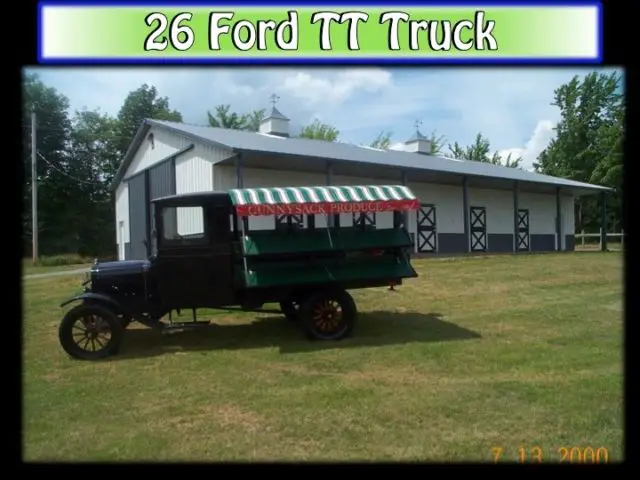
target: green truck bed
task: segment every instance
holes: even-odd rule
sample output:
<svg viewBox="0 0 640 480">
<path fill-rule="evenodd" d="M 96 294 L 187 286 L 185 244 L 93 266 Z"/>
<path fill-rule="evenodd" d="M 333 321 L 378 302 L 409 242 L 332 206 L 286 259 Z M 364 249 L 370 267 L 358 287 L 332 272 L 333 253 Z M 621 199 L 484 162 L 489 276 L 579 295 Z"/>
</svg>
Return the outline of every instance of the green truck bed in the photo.
<svg viewBox="0 0 640 480">
<path fill-rule="evenodd" d="M 252 232 L 241 241 L 241 248 L 244 259 L 242 264 L 238 265 L 239 281 L 247 288 L 273 287 L 277 286 L 349 282 L 361 280 L 377 280 L 410 278 L 418 276 L 410 263 L 409 256 L 404 254 L 398 255 L 391 254 L 373 255 L 364 252 L 378 249 L 407 248 L 412 246 L 411 238 L 405 230 L 397 229 L 364 230 L 360 228 L 335 228 L 330 231 L 330 236 L 326 229 L 281 232 L 267 231 Z M 336 256 L 308 258 L 314 254 L 324 254 L 334 252 Z"/>
<path fill-rule="evenodd" d="M 409 233 L 402 229 L 376 229 L 366 230 L 356 227 L 350 228 L 340 228 L 309 230 L 304 230 L 284 232 L 262 231 L 252 232 L 243 238 L 242 243 L 243 254 L 248 257 L 283 254 L 308 253 L 317 253 L 333 251 L 349 251 L 382 248 L 407 248 L 413 245 Z"/>
</svg>

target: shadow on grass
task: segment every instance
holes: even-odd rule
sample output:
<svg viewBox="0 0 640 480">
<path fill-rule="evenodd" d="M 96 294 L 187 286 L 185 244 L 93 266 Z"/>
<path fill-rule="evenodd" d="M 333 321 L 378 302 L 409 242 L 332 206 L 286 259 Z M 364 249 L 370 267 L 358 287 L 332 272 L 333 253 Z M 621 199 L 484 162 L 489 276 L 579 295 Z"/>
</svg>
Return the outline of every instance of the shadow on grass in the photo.
<svg viewBox="0 0 640 480">
<path fill-rule="evenodd" d="M 212 325 L 192 330 L 188 330 L 171 334 L 163 334 L 159 331 L 145 328 L 127 329 L 122 350 L 113 360 L 150 357 L 178 351 L 233 350 L 278 347 L 281 354 L 298 353 L 330 349 L 340 349 L 418 343 L 450 341 L 480 338 L 480 334 L 441 319 L 442 315 L 435 313 L 426 314 L 376 311 L 360 313 L 352 337 L 337 341 L 308 341 L 298 326 L 281 316 L 274 315 L 257 319 L 251 323 L 231 325 Z"/>
</svg>

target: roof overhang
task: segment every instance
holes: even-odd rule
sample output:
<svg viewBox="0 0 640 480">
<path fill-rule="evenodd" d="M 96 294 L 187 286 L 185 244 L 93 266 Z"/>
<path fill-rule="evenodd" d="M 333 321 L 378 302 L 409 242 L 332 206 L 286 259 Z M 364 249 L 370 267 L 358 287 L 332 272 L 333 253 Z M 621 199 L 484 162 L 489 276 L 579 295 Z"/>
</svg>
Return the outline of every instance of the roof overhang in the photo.
<svg viewBox="0 0 640 480">
<path fill-rule="evenodd" d="M 128 148 L 112 181 L 110 190 L 115 191 L 122 181 L 138 149 L 151 127 L 150 123 L 145 120 L 141 124 L 136 132 L 132 141 Z"/>
<path fill-rule="evenodd" d="M 527 180 L 521 180 L 505 179 L 487 175 L 464 174 L 419 168 L 393 166 L 339 159 L 328 159 L 323 157 L 305 156 L 291 154 L 271 153 L 256 150 L 236 148 L 234 156 L 218 161 L 216 165 L 235 165 L 235 160 L 238 154 L 242 154 L 242 166 L 250 168 L 256 168 L 268 170 L 281 170 L 320 173 L 326 172 L 328 165 L 332 166 L 333 175 L 355 176 L 362 177 L 362 168 L 366 168 L 368 178 L 376 178 L 396 181 L 401 180 L 403 171 L 407 174 L 409 183 L 416 182 L 461 186 L 465 177 L 468 181 L 468 186 L 479 188 L 506 190 L 513 190 L 517 184 L 519 191 L 525 192 L 554 194 L 558 191 L 562 194 L 582 196 L 615 191 L 611 188 L 602 186 L 569 181 L 564 184 L 554 184 L 540 181 L 535 179 Z M 310 162 L 301 162 L 302 159 L 311 160 Z"/>
</svg>

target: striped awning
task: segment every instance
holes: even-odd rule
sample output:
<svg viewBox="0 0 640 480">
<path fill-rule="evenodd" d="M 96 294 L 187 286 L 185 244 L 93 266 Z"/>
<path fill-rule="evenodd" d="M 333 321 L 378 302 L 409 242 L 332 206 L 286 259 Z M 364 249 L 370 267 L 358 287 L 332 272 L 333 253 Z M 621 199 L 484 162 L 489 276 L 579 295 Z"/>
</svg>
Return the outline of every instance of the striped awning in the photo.
<svg viewBox="0 0 640 480">
<path fill-rule="evenodd" d="M 246 216 L 296 215 L 303 214 L 328 214 L 414 210 L 419 208 L 419 201 L 408 187 L 400 185 L 356 185 L 352 186 L 307 186 L 264 188 L 233 189 L 229 191 L 230 197 L 238 215 Z"/>
</svg>

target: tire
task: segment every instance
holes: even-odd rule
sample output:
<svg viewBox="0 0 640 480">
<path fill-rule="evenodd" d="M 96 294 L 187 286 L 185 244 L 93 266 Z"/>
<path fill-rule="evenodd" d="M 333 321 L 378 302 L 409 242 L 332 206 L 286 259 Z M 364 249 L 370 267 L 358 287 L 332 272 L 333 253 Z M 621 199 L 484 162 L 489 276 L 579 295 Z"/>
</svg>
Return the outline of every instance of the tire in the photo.
<svg viewBox="0 0 640 480">
<path fill-rule="evenodd" d="M 121 321 L 114 312 L 102 305 L 91 303 L 83 303 L 71 309 L 63 318 L 59 327 L 59 341 L 65 352 L 73 358 L 83 360 L 99 360 L 115 354 L 119 351 L 123 340 L 124 328 Z M 107 341 L 101 334 L 109 333 L 110 337 Z M 82 326 L 77 325 L 78 321 L 82 325 L 86 320 L 88 325 Z M 77 343 L 74 339 L 79 339 Z M 87 317 L 96 317 L 92 319 Z"/>
<path fill-rule="evenodd" d="M 297 321 L 299 316 L 300 304 L 294 300 L 287 300 L 279 302 L 280 308 L 286 319 L 293 322 Z"/>
<path fill-rule="evenodd" d="M 305 336 L 311 340 L 339 340 L 351 335 L 356 322 L 357 310 L 353 297 L 343 289 L 335 291 L 322 291 L 308 297 L 301 307 L 299 313 L 300 324 L 304 330 Z"/>
</svg>

